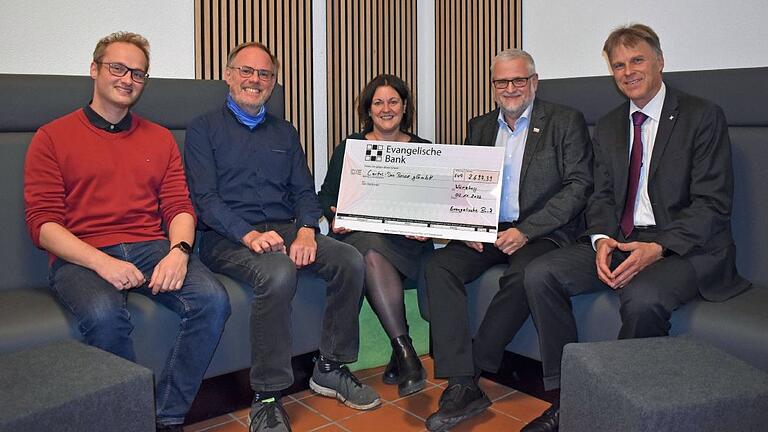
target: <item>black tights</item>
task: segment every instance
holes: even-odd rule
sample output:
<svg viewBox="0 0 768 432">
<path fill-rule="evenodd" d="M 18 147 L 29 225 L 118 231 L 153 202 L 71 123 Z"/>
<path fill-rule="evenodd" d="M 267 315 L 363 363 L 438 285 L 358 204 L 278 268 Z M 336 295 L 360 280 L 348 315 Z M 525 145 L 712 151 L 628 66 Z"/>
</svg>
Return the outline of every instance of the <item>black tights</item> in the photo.
<svg viewBox="0 0 768 432">
<path fill-rule="evenodd" d="M 407 334 L 402 277 L 399 271 L 381 254 L 372 249 L 367 251 L 364 257 L 366 267 L 365 274 L 365 296 L 379 319 L 385 331 L 390 339 Z"/>
</svg>

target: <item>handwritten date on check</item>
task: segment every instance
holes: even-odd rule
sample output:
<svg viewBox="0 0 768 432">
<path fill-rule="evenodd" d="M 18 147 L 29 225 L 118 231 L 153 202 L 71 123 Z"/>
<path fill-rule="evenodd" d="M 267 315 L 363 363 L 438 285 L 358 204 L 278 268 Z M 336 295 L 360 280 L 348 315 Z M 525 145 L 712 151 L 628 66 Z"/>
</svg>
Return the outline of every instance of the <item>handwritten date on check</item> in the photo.
<svg viewBox="0 0 768 432">
<path fill-rule="evenodd" d="M 353 230 L 473 241 L 492 242 L 496 240 L 504 149 L 495 147 L 347 140 L 335 225 Z"/>
</svg>

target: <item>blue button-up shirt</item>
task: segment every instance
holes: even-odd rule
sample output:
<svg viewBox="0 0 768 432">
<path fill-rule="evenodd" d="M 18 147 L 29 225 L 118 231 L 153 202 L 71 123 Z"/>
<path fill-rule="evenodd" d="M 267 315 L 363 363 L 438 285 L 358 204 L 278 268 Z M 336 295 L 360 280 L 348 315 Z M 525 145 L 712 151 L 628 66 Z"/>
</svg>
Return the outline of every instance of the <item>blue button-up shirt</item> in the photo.
<svg viewBox="0 0 768 432">
<path fill-rule="evenodd" d="M 529 119 L 532 109 L 533 101 L 515 122 L 513 129 L 509 126 L 501 109 L 498 118 L 499 127 L 495 147 L 505 147 L 505 157 L 504 161 L 499 222 L 515 222 L 519 216 L 519 190 L 523 156 L 528 133 Z"/>
<path fill-rule="evenodd" d="M 240 242 L 243 236 L 262 223 L 294 220 L 298 226 L 307 225 L 317 228 L 322 209 L 314 189 L 314 185 L 297 132 L 291 124 L 268 114 L 264 122 L 252 130 L 238 122 L 225 105 L 222 109 L 212 112 L 196 119 L 187 128 L 184 152 L 186 170 L 193 202 L 203 226 L 214 230 L 235 242 Z"/>
</svg>

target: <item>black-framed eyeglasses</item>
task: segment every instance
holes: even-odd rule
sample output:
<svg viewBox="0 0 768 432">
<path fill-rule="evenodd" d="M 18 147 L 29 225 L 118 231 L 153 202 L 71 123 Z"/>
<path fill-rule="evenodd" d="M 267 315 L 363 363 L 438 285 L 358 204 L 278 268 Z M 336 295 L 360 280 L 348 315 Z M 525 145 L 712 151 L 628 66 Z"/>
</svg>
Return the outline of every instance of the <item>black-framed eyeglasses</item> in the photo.
<svg viewBox="0 0 768 432">
<path fill-rule="evenodd" d="M 497 89 L 506 89 L 510 82 L 516 88 L 521 88 L 526 86 L 530 78 L 537 74 L 534 73 L 526 77 L 519 77 L 511 79 L 504 79 L 492 80 L 493 85 Z"/>
<path fill-rule="evenodd" d="M 131 74 L 131 79 L 135 82 L 141 84 L 145 83 L 149 79 L 149 74 L 142 70 L 134 68 L 130 68 L 120 63 L 94 62 L 97 64 L 102 65 L 106 65 L 111 75 L 118 77 L 124 77 L 129 71 Z"/>
<path fill-rule="evenodd" d="M 239 71 L 240 76 L 244 78 L 249 78 L 256 74 L 260 80 L 265 81 L 270 81 L 274 76 L 273 71 L 265 69 L 257 69 L 247 66 L 242 66 L 238 67 L 226 66 L 230 69 L 235 69 Z"/>
</svg>

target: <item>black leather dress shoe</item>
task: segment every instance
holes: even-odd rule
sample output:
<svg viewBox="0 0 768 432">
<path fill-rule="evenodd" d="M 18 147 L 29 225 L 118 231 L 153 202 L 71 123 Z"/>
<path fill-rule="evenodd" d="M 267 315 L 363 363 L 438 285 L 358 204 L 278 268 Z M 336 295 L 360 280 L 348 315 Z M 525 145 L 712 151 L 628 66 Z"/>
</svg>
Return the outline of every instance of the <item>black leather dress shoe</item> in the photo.
<svg viewBox="0 0 768 432">
<path fill-rule="evenodd" d="M 559 407 L 553 406 L 549 408 L 537 418 L 533 420 L 520 431 L 522 432 L 557 432 L 559 429 Z"/>
<path fill-rule="evenodd" d="M 443 393 L 440 398 L 438 411 L 429 416 L 426 421 L 426 427 L 429 432 L 444 432 L 449 430 L 457 424 L 480 414 L 490 406 L 491 402 L 483 391 L 477 386 L 470 386 L 459 384 L 455 384 L 448 387 Z"/>
</svg>

